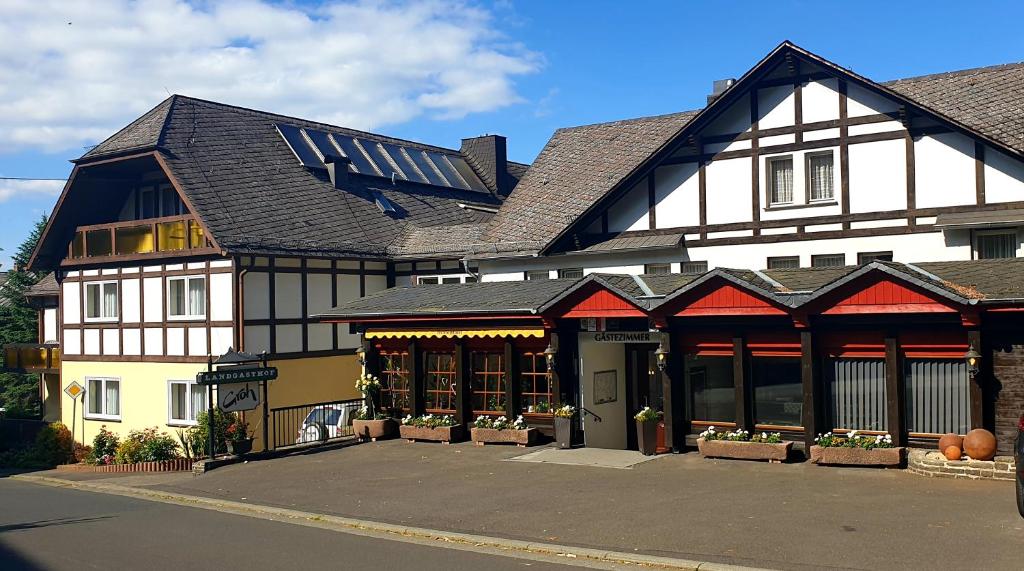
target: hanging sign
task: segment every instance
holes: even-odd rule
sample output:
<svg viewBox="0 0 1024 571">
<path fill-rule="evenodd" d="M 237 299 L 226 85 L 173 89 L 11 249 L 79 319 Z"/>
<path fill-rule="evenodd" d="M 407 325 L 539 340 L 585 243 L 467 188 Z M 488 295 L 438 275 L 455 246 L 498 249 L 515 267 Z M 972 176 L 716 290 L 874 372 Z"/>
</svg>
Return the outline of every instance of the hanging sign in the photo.
<svg viewBox="0 0 1024 571">
<path fill-rule="evenodd" d="M 65 387 L 64 391 L 67 395 L 73 399 L 77 399 L 85 390 L 83 386 L 76 381 L 73 381 Z"/>
<path fill-rule="evenodd" d="M 218 405 L 220 409 L 226 412 L 235 412 L 253 410 L 260 404 L 259 391 L 259 383 L 232 383 L 219 388 L 219 394 Z"/>
<path fill-rule="evenodd" d="M 202 385 L 236 383 L 241 383 L 255 381 L 269 381 L 277 378 L 279 370 L 275 367 L 264 367 L 260 368 L 224 369 L 217 371 L 208 371 L 197 373 L 197 383 Z"/>
</svg>

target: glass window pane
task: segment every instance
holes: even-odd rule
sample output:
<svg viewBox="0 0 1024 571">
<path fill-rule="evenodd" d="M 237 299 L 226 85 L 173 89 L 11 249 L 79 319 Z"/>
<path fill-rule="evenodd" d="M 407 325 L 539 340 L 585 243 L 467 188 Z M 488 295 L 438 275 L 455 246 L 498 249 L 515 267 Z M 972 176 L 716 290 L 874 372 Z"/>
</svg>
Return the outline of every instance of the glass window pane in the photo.
<svg viewBox="0 0 1024 571">
<path fill-rule="evenodd" d="M 90 318 L 96 318 L 100 317 L 100 284 L 86 284 L 86 316 Z"/>
<path fill-rule="evenodd" d="M 987 234 L 977 234 L 977 253 L 979 259 L 987 259 L 1012 258 L 1016 257 L 1017 241 L 1015 232 L 1007 232 L 1009 233 Z"/>
<path fill-rule="evenodd" d="M 928 434 L 942 434 L 950 432 L 965 434 L 970 430 L 971 423 L 969 385 L 969 378 L 966 362 L 962 359 L 905 359 L 904 364 L 904 377 L 906 400 L 906 424 L 908 432 Z"/>
<path fill-rule="evenodd" d="M 825 154 L 811 155 L 808 159 L 808 175 L 810 183 L 810 200 L 825 200 L 833 198 L 833 157 L 831 153 Z"/>
<path fill-rule="evenodd" d="M 186 245 L 186 223 L 183 221 L 162 223 L 157 225 L 157 247 L 159 251 L 175 251 L 185 249 Z"/>
<path fill-rule="evenodd" d="M 116 253 L 120 255 L 125 254 L 148 253 L 153 252 L 154 244 L 151 225 L 144 225 L 142 226 L 137 226 L 115 229 L 115 239 Z"/>
<path fill-rule="evenodd" d="M 203 229 L 198 222 L 193 220 L 194 221 L 189 221 L 189 248 L 199 248 L 207 246 Z"/>
<path fill-rule="evenodd" d="M 81 258 L 85 255 L 84 240 L 84 232 L 76 232 L 74 236 L 72 247 L 72 258 Z"/>
<path fill-rule="evenodd" d="M 116 318 L 118 315 L 117 283 L 106 283 L 102 285 L 103 291 L 103 301 L 101 311 L 102 318 Z"/>
<path fill-rule="evenodd" d="M 171 416 L 172 420 L 177 420 L 181 421 L 188 420 L 188 411 L 187 407 L 188 403 L 186 392 L 187 387 L 187 383 L 171 383 Z"/>
<path fill-rule="evenodd" d="M 687 376 L 690 383 L 693 407 L 693 416 L 695 420 L 722 422 L 735 422 L 735 392 L 732 356 L 695 356 L 687 359 Z"/>
<path fill-rule="evenodd" d="M 185 280 L 181 278 L 169 280 L 169 290 L 168 301 L 169 311 L 171 316 L 183 316 L 185 313 Z"/>
<path fill-rule="evenodd" d="M 439 186 L 451 186 L 437 171 L 434 167 L 432 162 L 429 161 L 423 151 L 414 149 L 406 148 L 406 152 L 422 173 L 426 175 L 430 183 Z"/>
<path fill-rule="evenodd" d="M 429 181 L 420 174 L 398 146 L 384 142 L 382 145 L 390 157 L 405 174 L 407 179 L 414 182 L 428 183 Z"/>
<path fill-rule="evenodd" d="M 767 264 L 768 269 L 791 269 L 800 267 L 799 257 L 794 256 L 790 257 L 768 257 Z"/>
<path fill-rule="evenodd" d="M 90 379 L 88 382 L 88 400 L 89 404 L 88 411 L 91 414 L 103 414 L 103 409 L 102 403 L 103 399 L 102 380 L 98 379 Z"/>
<path fill-rule="evenodd" d="M 751 369 L 754 391 L 754 409 L 755 423 L 785 426 L 802 426 L 802 383 L 800 361 L 799 357 L 751 357 Z"/>
<path fill-rule="evenodd" d="M 188 281 L 188 314 L 192 316 L 204 316 L 206 304 L 205 295 L 205 279 L 201 278 L 190 278 Z"/>
<path fill-rule="evenodd" d="M 769 161 L 770 204 L 783 203 L 790 203 L 793 199 L 793 163 L 792 158 L 786 158 L 784 159 L 774 159 Z"/>
<path fill-rule="evenodd" d="M 813 255 L 811 261 L 812 267 L 841 267 L 845 265 L 845 254 L 827 254 L 825 255 Z"/>
<path fill-rule="evenodd" d="M 190 384 L 191 394 L 191 415 L 189 416 L 189 420 L 195 420 L 198 414 L 202 411 L 207 409 L 207 390 L 204 386 L 192 383 L 194 384 Z"/>
<path fill-rule="evenodd" d="M 380 174 L 362 151 L 356 144 L 353 138 L 337 134 L 331 134 L 334 140 L 352 162 L 352 164 L 358 173 L 371 176 L 380 176 Z"/>
<path fill-rule="evenodd" d="M 447 161 L 445 155 L 435 152 L 426 152 L 427 155 L 430 160 L 437 168 L 453 187 L 465 189 L 471 188 L 463 180 L 456 169 L 451 163 Z"/>
<path fill-rule="evenodd" d="M 119 403 L 119 381 L 107 380 L 105 384 L 105 399 L 106 415 L 118 416 L 120 414 Z"/>
<path fill-rule="evenodd" d="M 91 257 L 100 256 L 108 256 L 113 254 L 111 232 L 108 230 L 92 230 L 87 232 L 86 240 L 87 244 L 87 256 Z"/>
</svg>

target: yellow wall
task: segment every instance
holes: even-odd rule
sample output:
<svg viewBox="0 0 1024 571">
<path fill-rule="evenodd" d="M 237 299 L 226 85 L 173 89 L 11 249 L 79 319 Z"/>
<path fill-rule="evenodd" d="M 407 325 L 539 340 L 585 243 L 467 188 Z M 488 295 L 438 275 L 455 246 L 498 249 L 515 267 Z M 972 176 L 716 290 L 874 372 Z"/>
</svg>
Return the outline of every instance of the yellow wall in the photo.
<svg viewBox="0 0 1024 571">
<path fill-rule="evenodd" d="M 77 381 L 85 387 L 87 377 L 112 377 L 121 379 L 120 394 L 121 421 L 83 419 L 83 402 L 81 397 L 73 411 L 71 398 L 61 392 L 61 420 L 70 428 L 74 417 L 75 439 L 90 444 L 101 426 L 122 436 L 133 430 L 155 426 L 173 435 L 179 426 L 168 425 L 169 409 L 169 380 L 194 380 L 197 373 L 206 370 L 205 364 L 64 361 L 62 365 L 61 389 L 72 381 Z M 279 378 L 269 383 L 269 404 L 271 408 L 361 397 L 353 386 L 360 370 L 356 356 L 334 356 L 314 358 L 281 360 L 269 363 L 279 369 Z M 262 449 L 262 411 L 258 408 L 247 413 L 247 418 L 257 439 L 253 449 Z"/>
</svg>

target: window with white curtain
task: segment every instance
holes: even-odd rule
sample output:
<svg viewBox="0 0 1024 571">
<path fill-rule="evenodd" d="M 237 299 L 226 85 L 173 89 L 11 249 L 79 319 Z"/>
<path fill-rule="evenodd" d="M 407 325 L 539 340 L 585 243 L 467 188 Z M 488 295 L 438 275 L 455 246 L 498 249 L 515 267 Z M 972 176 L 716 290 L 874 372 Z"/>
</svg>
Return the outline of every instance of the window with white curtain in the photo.
<svg viewBox="0 0 1024 571">
<path fill-rule="evenodd" d="M 169 381 L 169 424 L 192 425 L 196 424 L 196 420 L 199 413 L 207 409 L 207 388 L 192 381 Z"/>
<path fill-rule="evenodd" d="M 87 378 L 87 391 L 86 395 L 87 405 L 87 416 L 91 418 L 116 420 L 120 419 L 120 380 L 115 378 Z"/>
<path fill-rule="evenodd" d="M 976 249 L 976 258 L 981 259 L 1015 258 L 1018 247 L 1018 240 L 1016 230 L 996 230 L 992 231 L 977 231 L 975 235 Z"/>
<path fill-rule="evenodd" d="M 205 318 L 206 312 L 206 285 L 205 278 L 201 276 L 168 277 L 168 315 L 170 319 L 192 319 Z"/>
<path fill-rule="evenodd" d="M 89 282 L 85 284 L 86 294 L 86 321 L 105 321 L 118 320 L 118 285 L 116 281 L 108 282 Z"/>
<path fill-rule="evenodd" d="M 827 152 L 807 155 L 807 172 L 809 191 L 809 201 L 833 200 L 834 196 L 833 155 L 831 150 Z"/>
<path fill-rule="evenodd" d="M 791 156 L 768 159 L 768 167 L 769 205 L 789 204 L 793 202 L 793 160 Z"/>
</svg>

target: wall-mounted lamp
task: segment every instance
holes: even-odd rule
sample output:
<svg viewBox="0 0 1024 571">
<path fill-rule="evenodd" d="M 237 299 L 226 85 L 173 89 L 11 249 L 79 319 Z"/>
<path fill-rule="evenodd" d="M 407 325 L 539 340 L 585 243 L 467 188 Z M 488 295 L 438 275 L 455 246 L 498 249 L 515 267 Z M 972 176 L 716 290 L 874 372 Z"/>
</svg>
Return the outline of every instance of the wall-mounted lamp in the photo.
<svg viewBox="0 0 1024 571">
<path fill-rule="evenodd" d="M 972 343 L 968 350 L 964 355 L 964 358 L 968 367 L 968 371 L 971 377 L 973 377 L 979 372 L 979 364 L 982 358 L 981 354 L 977 352 Z"/>
<path fill-rule="evenodd" d="M 356 354 L 358 362 L 361 366 L 366 366 L 366 352 L 364 347 L 361 346 L 356 349 Z"/>
<path fill-rule="evenodd" d="M 544 354 L 548 370 L 550 372 L 554 369 L 557 352 L 549 343 L 543 354 Z"/>
<path fill-rule="evenodd" d="M 659 345 L 654 354 L 655 354 L 659 371 L 664 371 L 666 367 L 667 363 L 667 358 L 670 352 L 662 341 Z"/>
</svg>

